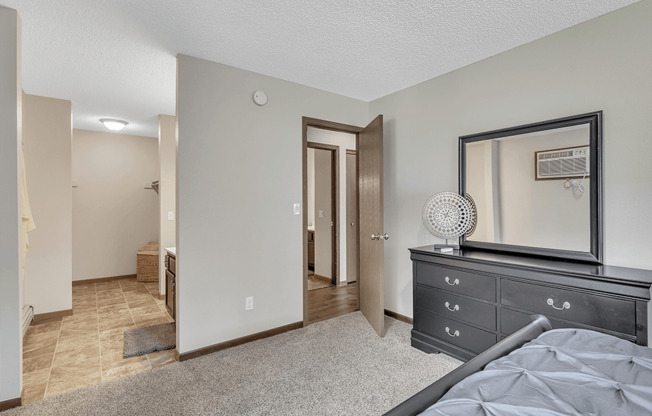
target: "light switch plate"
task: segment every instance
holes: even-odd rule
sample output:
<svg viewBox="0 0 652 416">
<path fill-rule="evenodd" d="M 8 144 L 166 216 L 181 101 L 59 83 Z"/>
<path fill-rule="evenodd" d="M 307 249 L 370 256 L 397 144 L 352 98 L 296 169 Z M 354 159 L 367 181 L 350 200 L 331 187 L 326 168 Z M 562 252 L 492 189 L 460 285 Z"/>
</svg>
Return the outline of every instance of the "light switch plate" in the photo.
<svg viewBox="0 0 652 416">
<path fill-rule="evenodd" d="M 294 203 L 293 208 L 293 215 L 297 216 L 301 214 L 301 212 L 300 203 Z"/>
<path fill-rule="evenodd" d="M 174 211 L 168 211 L 168 220 L 170 221 L 174 221 Z"/>
<path fill-rule="evenodd" d="M 324 210 L 319 210 L 318 212 L 318 216 L 319 218 L 323 218 L 324 216 Z"/>
</svg>

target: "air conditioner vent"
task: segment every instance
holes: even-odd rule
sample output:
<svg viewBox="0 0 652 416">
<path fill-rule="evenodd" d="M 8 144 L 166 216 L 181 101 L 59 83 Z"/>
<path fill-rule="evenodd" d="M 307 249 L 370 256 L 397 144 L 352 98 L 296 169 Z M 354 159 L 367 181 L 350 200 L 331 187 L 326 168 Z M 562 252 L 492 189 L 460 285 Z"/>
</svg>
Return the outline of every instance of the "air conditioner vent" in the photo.
<svg viewBox="0 0 652 416">
<path fill-rule="evenodd" d="M 536 179 L 562 179 L 588 176 L 588 171 L 590 162 L 589 155 L 589 146 L 585 146 L 576 148 L 558 149 L 547 151 L 535 152 L 536 164 Z"/>
</svg>

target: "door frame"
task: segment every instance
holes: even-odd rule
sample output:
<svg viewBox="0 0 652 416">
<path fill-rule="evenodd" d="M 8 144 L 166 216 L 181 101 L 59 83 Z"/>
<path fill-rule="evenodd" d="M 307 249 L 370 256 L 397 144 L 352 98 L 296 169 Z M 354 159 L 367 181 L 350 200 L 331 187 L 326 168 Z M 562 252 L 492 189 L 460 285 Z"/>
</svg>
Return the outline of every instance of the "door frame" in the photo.
<svg viewBox="0 0 652 416">
<path fill-rule="evenodd" d="M 339 206 L 340 199 L 339 192 L 339 181 L 340 177 L 339 166 L 339 146 L 318 143 L 309 141 L 306 148 L 328 151 L 331 153 L 331 219 L 332 223 L 331 228 L 331 280 L 334 285 L 339 285 L 339 275 L 338 271 L 340 260 L 340 248 L 339 239 L 340 235 L 339 228 L 339 221 L 340 217 Z"/>
<path fill-rule="evenodd" d="M 348 133 L 356 135 L 356 149 L 358 148 L 359 140 L 359 134 L 365 128 L 340 123 L 303 116 L 302 119 L 302 217 L 302 241 L 303 263 L 303 322 L 304 326 L 308 326 L 308 261 L 307 238 L 307 155 L 308 141 L 307 137 L 308 127 L 313 127 L 326 130 Z M 356 184 L 359 178 L 357 163 L 356 166 Z M 359 234 L 356 239 L 359 253 Z M 359 224 L 359 211 L 357 221 Z M 358 305 L 359 303 L 359 290 L 358 292 Z M 358 156 L 356 152 L 356 161 Z"/>
</svg>

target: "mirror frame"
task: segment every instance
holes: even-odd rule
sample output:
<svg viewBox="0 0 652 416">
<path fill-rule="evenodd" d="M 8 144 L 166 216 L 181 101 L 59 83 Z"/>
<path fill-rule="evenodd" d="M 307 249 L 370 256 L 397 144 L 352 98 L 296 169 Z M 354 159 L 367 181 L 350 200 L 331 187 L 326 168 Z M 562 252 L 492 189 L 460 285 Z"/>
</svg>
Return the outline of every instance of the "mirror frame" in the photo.
<svg viewBox="0 0 652 416">
<path fill-rule="evenodd" d="M 590 192 L 590 252 L 553 249 L 540 247 L 513 245 L 500 243 L 469 241 L 464 234 L 460 239 L 461 248 L 470 248 L 564 259 L 574 260 L 602 264 L 603 258 L 603 154 L 602 110 L 589 113 L 513 127 L 459 137 L 459 195 L 466 195 L 466 144 L 474 142 L 518 135 L 579 125 L 588 124 L 590 133 L 589 143 L 590 149 L 590 174 L 591 178 L 589 186 Z"/>
</svg>

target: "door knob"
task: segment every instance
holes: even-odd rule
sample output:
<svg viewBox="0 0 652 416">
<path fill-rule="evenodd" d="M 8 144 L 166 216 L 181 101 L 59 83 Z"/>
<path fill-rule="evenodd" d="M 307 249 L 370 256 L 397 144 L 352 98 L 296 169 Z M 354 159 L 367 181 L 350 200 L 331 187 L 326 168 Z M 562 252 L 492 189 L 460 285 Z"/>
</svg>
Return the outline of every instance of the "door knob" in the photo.
<svg viewBox="0 0 652 416">
<path fill-rule="evenodd" d="M 382 235 L 378 237 L 385 239 L 383 240 L 387 240 L 389 239 L 389 235 L 386 233 L 385 233 Z"/>
</svg>

